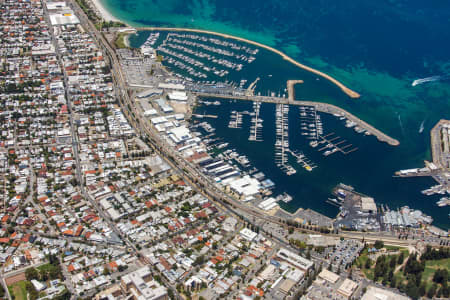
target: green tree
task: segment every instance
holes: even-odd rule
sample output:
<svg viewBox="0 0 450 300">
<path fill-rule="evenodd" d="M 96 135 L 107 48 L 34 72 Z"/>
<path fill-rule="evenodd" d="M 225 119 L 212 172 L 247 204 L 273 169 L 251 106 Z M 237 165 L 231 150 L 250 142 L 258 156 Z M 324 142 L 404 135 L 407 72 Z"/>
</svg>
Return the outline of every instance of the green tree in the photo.
<svg viewBox="0 0 450 300">
<path fill-rule="evenodd" d="M 170 299 L 174 299 L 174 294 L 172 290 L 173 289 L 169 289 L 167 290 L 169 298 Z"/>
<path fill-rule="evenodd" d="M 443 283 L 448 281 L 448 270 L 446 269 L 439 269 L 434 273 L 433 280 L 434 282 L 439 283 Z"/>
<path fill-rule="evenodd" d="M 390 261 L 390 268 L 395 268 L 396 264 L 397 264 L 397 260 L 396 256 L 392 256 L 391 260 Z"/>
<path fill-rule="evenodd" d="M 368 258 L 365 263 L 365 266 L 363 266 L 367 269 L 370 269 L 372 264 L 372 263 L 371 259 Z"/>
<path fill-rule="evenodd" d="M 200 265 L 204 263 L 204 257 L 205 256 L 201 255 L 197 257 L 193 263 L 193 266 Z"/>
<path fill-rule="evenodd" d="M 384 247 L 384 245 L 383 241 L 381 241 L 377 240 L 374 244 L 374 246 L 376 249 L 380 249 Z"/>
<path fill-rule="evenodd" d="M 428 290 L 427 293 L 427 297 L 432 298 L 436 293 L 437 286 L 435 282 Z"/>
<path fill-rule="evenodd" d="M 425 296 L 426 292 L 426 283 L 427 282 L 423 281 L 420 286 L 419 289 L 419 294 L 421 297 Z"/>
<path fill-rule="evenodd" d="M 415 280 L 409 280 L 407 285 L 406 288 L 406 294 L 413 299 L 418 299 L 419 297 L 419 289 L 416 285 Z"/>
<path fill-rule="evenodd" d="M 39 279 L 39 273 L 34 267 L 26 269 L 25 274 L 27 281 L 30 281 L 34 279 Z"/>
<path fill-rule="evenodd" d="M 405 269 L 405 274 L 413 274 L 415 275 L 423 272 L 425 267 L 425 263 L 424 261 L 420 262 L 417 261 L 417 258 L 415 254 L 411 254 L 405 266 L 404 271 Z"/>
<path fill-rule="evenodd" d="M 391 280 L 390 283 L 390 287 L 394 288 L 398 286 L 396 286 L 397 284 L 397 277 L 394 276 Z"/>
<path fill-rule="evenodd" d="M 378 278 L 381 277 L 387 276 L 387 268 L 385 256 L 379 256 L 376 262 L 374 273 L 374 279 L 376 282 Z"/>
<path fill-rule="evenodd" d="M 27 282 L 26 285 L 26 289 L 28 293 L 28 299 L 32 300 L 36 300 L 38 297 L 38 293 L 34 287 L 30 282 Z"/>
<path fill-rule="evenodd" d="M 404 254 L 405 253 L 401 252 L 398 257 L 397 264 L 401 265 L 403 263 L 404 259 Z"/>
<path fill-rule="evenodd" d="M 450 291 L 448 285 L 447 287 L 447 283 L 445 283 L 444 285 L 443 283 L 442 290 L 443 297 L 448 298 L 449 298 L 450 294 Z"/>
<path fill-rule="evenodd" d="M 387 278 L 390 283 L 392 281 L 394 277 L 393 270 L 391 269 L 388 274 L 388 277 Z"/>
</svg>

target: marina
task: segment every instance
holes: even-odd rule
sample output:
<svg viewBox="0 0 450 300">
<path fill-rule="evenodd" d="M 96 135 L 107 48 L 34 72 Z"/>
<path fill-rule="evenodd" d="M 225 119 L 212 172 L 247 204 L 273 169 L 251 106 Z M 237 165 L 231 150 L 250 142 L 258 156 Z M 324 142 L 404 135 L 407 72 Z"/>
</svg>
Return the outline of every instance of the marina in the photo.
<svg viewBox="0 0 450 300">
<path fill-rule="evenodd" d="M 242 128 L 242 113 L 237 111 L 232 111 L 230 116 L 230 120 L 228 126 L 228 128 L 231 128 L 238 129 Z"/>
<path fill-rule="evenodd" d="M 245 66 L 254 62 L 259 51 L 258 49 L 219 38 L 206 36 L 193 33 L 168 32 L 162 34 L 164 39 L 156 48 L 157 52 L 163 55 L 164 59 L 164 63 L 173 68 L 177 76 L 189 82 L 196 82 L 201 83 L 210 82 L 211 77 L 224 82 L 224 78 L 229 76 L 231 72 L 240 72 Z M 159 39 L 159 32 L 154 34 L 147 40 L 145 47 L 154 46 Z M 232 84 L 237 85 L 237 81 Z"/>
<path fill-rule="evenodd" d="M 321 138 L 331 139 L 341 137 L 331 142 L 347 153 L 351 153 L 352 160 L 359 160 L 372 150 L 368 149 L 365 143 L 370 140 L 371 147 L 385 149 L 381 142 L 374 146 L 371 136 L 375 136 L 379 141 L 385 142 L 390 145 L 399 145 L 398 141 L 392 138 L 355 116 L 335 105 L 311 101 L 288 100 L 286 89 L 266 85 L 280 76 L 275 71 L 259 74 L 257 67 L 260 63 L 237 72 L 219 65 L 213 65 L 219 68 L 231 72 L 222 78 L 212 75 L 205 79 L 200 78 L 193 81 L 184 80 L 184 77 L 179 77 L 187 92 L 197 96 L 197 103 L 210 109 L 203 111 L 196 111 L 197 116 L 192 116 L 201 122 L 206 120 L 215 126 L 214 133 L 221 128 L 217 136 L 224 138 L 216 141 L 221 149 L 214 147 L 210 149 L 213 153 L 239 149 L 240 155 L 230 161 L 235 165 L 242 169 L 242 175 L 249 171 L 244 167 L 237 160 L 247 164 L 244 156 L 267 174 L 272 174 L 274 167 L 283 175 L 273 175 L 277 185 L 274 189 L 276 194 L 287 192 L 293 196 L 289 209 L 306 205 L 313 207 L 317 206 L 304 198 L 303 192 L 313 199 L 320 194 L 321 199 L 327 199 L 327 195 L 322 195 L 325 191 L 317 191 L 318 188 L 306 187 L 312 183 L 302 176 L 310 176 L 311 180 L 322 181 L 314 174 L 326 174 L 325 169 L 329 170 L 331 165 L 339 165 L 339 178 L 346 168 L 347 159 L 334 153 L 344 153 L 330 148 L 321 149 L 327 145 Z M 230 116 L 233 110 L 238 112 L 236 129 L 230 128 L 241 141 L 245 140 L 250 145 L 262 145 L 266 143 L 274 145 L 276 141 L 270 137 L 269 133 L 275 131 L 276 121 L 267 115 L 267 111 L 274 111 L 277 104 L 283 104 L 290 105 L 290 115 L 287 121 L 288 125 L 291 130 L 288 135 L 289 147 L 285 150 L 287 162 L 296 172 L 287 176 L 286 171 L 277 166 L 278 161 L 274 159 L 269 171 L 261 165 L 268 161 L 268 156 L 262 164 L 246 151 L 259 152 L 258 148 L 236 147 L 240 142 L 235 140 L 232 144 L 229 136 L 224 137 L 221 123 L 220 116 Z M 261 103 L 263 109 L 257 118 L 264 119 L 263 126 L 259 129 L 261 141 L 255 142 L 251 140 L 254 128 L 250 128 L 255 111 L 253 107 L 254 102 Z M 305 80 L 304 84 L 295 87 L 296 99 L 309 98 L 308 94 L 303 94 L 304 88 L 309 88 L 310 80 L 303 76 L 293 76 L 289 78 L 301 78 Z M 299 186 L 305 191 L 293 191 L 284 183 L 289 177 L 306 183 Z M 302 112 L 301 106 L 307 107 L 304 110 L 312 119 L 305 119 L 307 127 L 301 125 L 302 116 L 298 117 Z M 228 111 L 223 105 L 229 100 L 234 107 Z M 209 65 L 213 62 L 192 56 L 192 58 Z M 224 128 L 228 129 L 231 118 L 225 118 Z M 264 51 L 256 57 L 264 64 Z M 163 32 L 155 46 L 166 37 Z M 299 166 L 308 171 L 315 170 L 315 172 L 300 172 Z M 172 69 L 188 77 L 193 77 L 176 69 Z M 316 143 L 316 147 L 307 147 L 311 142 Z M 361 138 L 355 138 L 354 133 L 360 133 Z M 317 165 L 311 161 L 317 162 L 321 168 L 316 170 Z M 359 188 L 363 183 L 357 184 L 349 180 Z M 185 53 L 180 50 L 183 55 L 190 56 L 189 52 Z M 338 158 L 329 160 L 328 156 L 332 156 Z M 363 164 L 368 160 L 363 159 L 359 164 Z M 228 60 L 235 59 L 228 56 L 224 56 Z M 326 213 L 323 209 L 319 206 L 319 211 Z M 275 154 L 270 151 L 270 155 L 274 158 Z M 219 116 L 211 119 L 207 116 Z M 334 135 L 326 136 L 332 131 Z M 397 196 L 399 201 L 404 197 Z M 346 177 L 354 177 L 350 173 Z M 336 125 L 341 129 L 336 131 Z M 421 185 L 421 190 L 427 188 Z M 275 74 L 273 78 L 268 74 Z M 330 132 L 327 128 L 334 128 Z M 227 147 L 222 144 L 229 143 Z M 265 108 L 273 107 L 273 110 Z M 330 123 L 330 119 L 336 120 Z M 283 78 L 282 82 L 287 83 Z M 346 148 L 349 144 L 353 145 Z"/>
<path fill-rule="evenodd" d="M 288 128 L 289 130 L 288 120 L 289 106 L 287 105 L 280 104 L 276 106 L 276 131 L 275 154 L 275 159 L 277 166 L 285 172 L 289 176 L 295 174 L 297 171 L 288 163 L 289 143 L 289 137 Z"/>
<path fill-rule="evenodd" d="M 417 202 L 420 208 L 428 207 L 425 202 L 429 203 L 430 199 L 427 202 L 420 192 L 420 190 L 426 189 L 426 185 L 430 186 L 430 180 L 426 178 L 417 178 L 419 183 L 415 189 L 411 189 L 407 196 L 400 195 L 399 192 L 395 192 L 395 196 L 387 196 L 382 192 L 374 191 L 369 184 L 367 184 L 358 178 L 357 172 L 355 170 L 351 171 L 345 165 L 349 166 L 354 164 L 365 165 L 365 167 L 376 170 L 376 174 L 380 174 L 378 178 L 381 178 L 382 174 L 393 174 L 400 164 L 395 164 L 396 160 L 398 162 L 402 161 L 401 155 L 399 156 L 398 152 L 402 152 L 406 151 L 403 146 L 398 147 L 398 149 L 391 149 L 384 144 L 380 143 L 376 143 L 372 137 L 365 138 L 364 135 L 369 135 L 377 137 L 381 141 L 388 143 L 390 145 L 398 145 L 394 139 L 390 139 L 386 136 L 368 127 L 364 128 L 365 124 L 359 122 L 350 117 L 344 112 L 337 110 L 333 111 L 333 108 L 329 110 L 325 107 L 321 107 L 317 103 L 312 105 L 317 107 L 317 111 L 321 118 L 325 126 L 324 129 L 329 132 L 324 132 L 323 137 L 330 132 L 335 132 L 335 135 L 338 136 L 352 144 L 357 146 L 360 149 L 347 156 L 351 157 L 352 162 L 349 162 L 348 159 L 340 155 L 331 155 L 339 159 L 326 159 L 326 161 L 321 159 L 326 157 L 321 153 L 330 149 L 325 149 L 320 152 L 316 151 L 324 146 L 324 145 L 316 149 L 312 149 L 308 147 L 304 148 L 312 139 L 308 139 L 306 143 L 302 140 L 307 137 L 302 135 L 301 137 L 298 131 L 301 127 L 295 123 L 295 127 L 293 126 L 290 133 L 292 137 L 298 134 L 299 136 L 298 141 L 294 139 L 289 140 L 291 145 L 292 143 L 293 150 L 300 150 L 301 152 L 319 163 L 321 168 L 311 174 L 313 179 L 314 174 L 323 174 L 322 169 L 330 170 L 334 168 L 340 172 L 332 172 L 340 175 L 333 174 L 333 178 L 347 177 L 352 179 L 347 181 L 356 186 L 363 191 L 377 196 L 377 199 L 383 199 L 380 201 L 394 201 L 400 203 L 403 205 L 407 203 L 407 199 L 411 199 L 412 190 L 419 195 Z M 342 106 L 348 111 L 354 113 L 363 120 L 369 120 L 378 126 L 380 126 L 380 129 L 386 130 L 386 133 L 394 137 L 399 137 L 400 135 L 399 131 L 389 125 L 383 126 L 384 120 L 388 121 L 391 119 L 386 114 L 386 119 L 382 119 L 383 121 L 377 124 L 375 117 L 371 118 L 368 113 L 364 113 L 365 110 L 364 105 L 343 104 Z M 288 79 L 295 78 L 301 78 L 305 80 L 304 86 L 296 86 L 297 99 L 319 99 L 322 101 L 335 104 L 340 106 L 340 100 L 344 101 L 346 99 L 341 99 L 334 101 L 329 101 L 326 97 L 320 98 L 309 97 L 309 93 L 302 93 L 310 87 L 310 79 L 301 75 L 299 76 L 290 76 L 283 79 L 284 84 Z M 273 74 L 273 80 L 280 77 L 276 70 L 272 70 L 265 74 L 261 74 L 261 82 L 258 83 L 258 89 L 254 91 L 257 95 L 261 93 L 268 94 L 260 89 L 275 91 L 283 91 L 283 86 L 280 90 L 276 87 L 266 87 L 267 85 L 266 79 L 268 74 Z M 245 90 L 250 82 L 252 82 L 258 75 L 253 74 L 249 75 L 241 71 L 239 75 L 232 79 L 240 87 L 239 83 L 242 79 L 242 89 L 244 89 L 242 96 L 245 96 Z M 338 120 L 342 117 L 341 122 L 345 128 L 346 120 L 349 119 L 357 124 L 352 127 L 348 127 L 350 130 L 343 128 L 344 130 L 335 130 L 335 126 L 331 126 L 328 117 L 334 115 Z M 270 139 L 265 130 L 272 130 L 273 121 L 263 113 L 264 123 L 264 143 L 270 143 L 271 146 L 275 143 Z M 383 157 L 385 153 L 389 160 L 389 163 L 384 164 L 392 167 L 383 167 L 379 164 L 380 168 L 372 165 L 380 160 L 373 156 L 371 152 L 373 148 L 373 152 L 382 153 Z M 301 206 L 306 205 L 307 201 L 305 200 L 297 200 L 305 197 L 299 198 L 295 193 L 288 189 L 284 189 L 284 187 L 280 186 L 281 191 L 285 190 L 294 196 L 294 202 Z M 244 123 L 242 127 L 246 128 L 240 132 L 244 134 L 238 136 L 247 143 L 249 133 L 247 127 L 247 119 L 244 114 Z M 379 179 L 384 183 L 390 187 L 386 189 L 395 189 L 400 183 L 395 179 L 390 179 L 383 180 Z M 225 116 L 225 122 L 228 123 L 227 113 L 230 111 L 217 113 L 213 105 L 209 107 L 213 110 L 206 115 L 211 114 L 221 116 Z M 427 117 L 427 121 L 425 123 L 425 132 L 431 126 L 431 122 L 434 122 L 435 118 L 434 116 L 432 117 Z M 361 132 L 363 137 L 354 137 L 352 133 L 357 131 L 358 127 L 363 128 L 366 132 Z M 262 51 L 259 55 L 257 65 L 265 63 L 264 59 L 265 51 Z M 407 126 L 412 125 L 406 123 L 404 115 L 401 111 L 402 119 L 406 131 Z M 216 93 L 212 93 L 200 99 L 208 98 L 209 101 L 214 101 L 215 99 L 209 96 Z M 414 124 L 415 130 L 416 132 L 417 130 L 423 118 Z M 238 111 L 251 110 L 249 107 L 242 109 L 237 107 L 233 108 Z M 288 103 L 287 98 L 275 98 L 284 103 Z M 261 99 L 252 97 L 248 101 L 258 101 Z M 209 82 L 218 81 L 218 78 L 210 78 Z M 403 160 L 402 168 L 409 167 Z M 326 179 L 323 180 L 327 182 L 327 187 L 331 186 L 331 183 Z M 244 145 L 240 150 L 241 153 L 245 153 Z M 405 179 L 406 185 L 409 185 L 410 179 Z M 297 119 L 294 115 L 291 114 L 291 120 Z M 313 197 L 312 192 L 308 192 L 308 197 Z M 439 199 L 431 199 L 433 204 Z M 444 223 L 447 221 L 440 219 L 440 224 Z M 254 166 L 256 166 L 263 170 L 259 163 Z M 321 199 L 326 199 L 326 196 L 321 195 Z M 305 183 L 301 186 L 311 184 L 310 182 Z M 297 105 L 298 101 L 294 101 L 293 105 Z M 223 79 L 231 80 L 229 76 Z M 214 120 L 214 124 L 218 119 L 220 124 L 220 118 Z M 419 151 L 416 146 L 413 151 Z M 251 148 L 247 151 L 254 151 L 254 148 Z M 374 112 L 374 115 L 381 115 L 381 111 L 380 114 Z M 228 129 L 226 124 L 225 124 L 223 128 Z M 230 138 L 226 136 L 225 140 L 229 140 Z M 369 163 L 370 159 L 374 161 L 373 163 Z M 292 165 L 297 168 L 294 163 L 292 160 Z M 263 173 L 270 174 L 267 170 Z M 349 134 L 341 134 L 344 131 Z M 365 144 L 366 140 L 370 147 Z M 273 156 L 271 150 L 269 155 Z M 297 176 L 290 176 L 293 178 L 297 178 Z M 238 132 L 233 130 L 233 134 Z M 222 131 L 219 136 L 223 136 Z M 301 101 L 303 105 L 307 104 Z M 415 177 L 413 181 L 417 182 Z M 233 94 L 232 97 L 238 96 Z M 212 87 L 210 91 L 214 91 Z M 215 127 L 219 130 L 219 126 Z M 260 143 L 252 143 L 258 145 Z M 420 148 L 420 152 L 424 149 Z M 447 219 L 447 214 L 444 215 Z M 189 83 L 185 85 L 188 87 Z M 240 102 L 238 100 L 234 103 Z M 337 145 L 343 147 L 344 145 Z M 284 180 L 283 176 L 281 181 Z M 262 53 L 263 57 L 260 57 Z M 334 93 L 338 95 L 338 92 Z M 366 92 L 365 96 L 368 96 Z M 274 101 L 269 103 L 275 103 Z M 326 111 L 326 114 L 322 113 Z M 302 172 L 298 172 L 300 175 Z M 309 202 L 308 205 L 312 205 Z M 303 180 L 304 178 L 299 179 Z M 396 199 L 391 200 L 392 198 Z M 394 190 L 398 191 L 398 189 Z"/>
<path fill-rule="evenodd" d="M 240 46 L 235 44 L 235 42 L 227 41 L 221 41 L 218 37 L 222 38 L 245 43 L 251 45 L 262 48 L 280 56 L 282 59 L 287 61 L 297 67 L 312 73 L 329 81 L 338 87 L 347 95 L 352 98 L 359 98 L 360 94 L 352 90 L 334 78 L 325 73 L 300 63 L 282 52 L 264 44 L 240 37 L 201 29 L 178 28 L 174 27 L 139 27 L 137 31 L 160 31 L 175 32 L 184 36 L 195 36 L 196 39 L 201 39 L 206 42 L 207 37 L 200 37 L 199 34 L 204 34 L 216 36 L 210 40 L 218 45 L 225 45 L 233 47 L 237 49 L 242 49 L 248 54 L 255 55 L 258 53 L 259 49 L 252 50 L 246 46 Z M 247 59 L 249 63 L 254 61 L 256 57 L 251 57 Z"/>
<path fill-rule="evenodd" d="M 225 139 L 219 142 L 232 141 L 233 147 L 246 156 L 252 164 L 246 169 L 237 163 L 242 169 L 242 174 L 250 174 L 253 167 L 262 170 L 251 174 L 252 177 L 262 171 L 266 174 L 274 174 L 274 181 L 276 185 L 272 191 L 276 196 L 286 192 L 292 196 L 293 200 L 287 203 L 279 201 L 281 207 L 291 206 L 294 202 L 296 207 L 306 197 L 314 197 L 313 192 L 308 191 L 304 194 L 298 191 L 313 183 L 307 179 L 315 180 L 317 174 L 321 177 L 327 176 L 328 169 L 335 166 L 339 171 L 334 172 L 338 176 L 343 172 L 349 159 L 357 159 L 364 163 L 368 147 L 373 147 L 373 143 L 383 149 L 389 149 L 389 145 L 378 143 L 375 139 L 356 132 L 353 127 L 345 127 L 346 122 L 342 115 L 338 116 L 330 114 L 325 114 L 319 111 L 314 111 L 314 107 L 307 106 L 303 108 L 290 106 L 287 111 L 283 104 L 269 104 L 261 103 L 260 117 L 264 118 L 264 126 L 261 132 L 265 139 L 260 143 L 273 145 L 272 157 L 274 161 L 268 162 L 270 158 L 262 153 L 259 155 L 258 145 L 260 144 L 249 141 L 247 127 L 251 125 L 249 116 L 254 113 L 254 102 L 229 100 L 221 100 L 222 106 L 205 106 L 199 111 L 217 114 L 227 114 L 234 110 L 243 114 L 242 130 L 228 129 L 226 125 L 229 120 L 215 121 L 217 128 L 225 122 L 225 130 L 221 130 L 217 134 Z M 320 116 L 320 126 L 324 132 L 317 140 L 301 134 L 303 131 L 301 122 L 305 120 L 309 123 L 317 124 L 314 115 Z M 328 145 L 321 137 L 347 152 L 352 153 L 347 155 L 338 151 L 327 156 L 335 156 L 339 159 L 329 159 L 323 154 L 333 148 L 320 149 Z M 340 203 L 334 203 L 332 199 L 340 200 L 336 197 L 331 197 L 327 194 L 321 197 L 328 210 L 338 208 Z M 285 164 L 290 165 L 297 173 L 287 175 L 288 169 L 282 168 L 283 158 Z M 304 184 L 298 184 L 296 189 L 289 188 L 283 181 L 287 181 L 295 186 L 298 182 L 308 182 Z M 365 189 L 364 192 L 373 195 L 379 199 L 379 193 Z M 303 112 L 307 113 L 311 118 L 307 120 L 299 114 Z M 307 171 L 311 170 L 315 172 L 301 172 L 299 167 L 303 167 Z M 308 146 L 312 141 L 317 144 L 315 148 Z M 363 143 L 369 139 L 371 140 L 371 146 Z M 326 128 L 333 128 L 333 132 L 326 132 Z M 341 153 L 345 155 L 338 156 L 334 153 Z M 356 147 L 352 145 L 358 145 L 358 149 L 354 150 Z M 215 98 L 202 98 L 210 100 Z M 224 133 L 230 130 L 230 134 Z M 325 203 L 333 203 L 329 206 Z M 282 173 L 277 175 L 276 171 Z M 398 207 L 404 206 L 400 203 Z M 288 147 L 281 147 L 283 144 Z M 307 164 L 302 164 L 303 160 Z"/>
<path fill-rule="evenodd" d="M 235 180 L 243 180 L 249 182 L 244 184 L 248 190 L 259 193 L 260 197 L 265 197 L 272 194 L 272 190 L 275 186 L 274 182 L 263 173 L 253 166 L 247 156 L 239 153 L 236 149 L 232 148 L 231 144 L 216 136 L 214 128 L 205 122 L 195 122 L 188 127 L 193 131 L 195 136 L 200 137 L 211 157 L 206 157 L 197 162 L 205 174 L 212 177 L 215 182 L 226 185 Z M 276 201 L 282 201 L 286 203 L 293 199 L 285 193 L 278 196 Z"/>
<path fill-rule="evenodd" d="M 359 148 L 354 147 L 345 140 L 338 136 L 336 136 L 334 132 L 324 135 L 323 123 L 322 123 L 320 114 L 318 114 L 314 106 L 300 106 L 301 134 L 310 140 L 309 145 L 314 148 L 315 148 L 325 156 L 331 155 L 335 153 L 340 152 L 346 155 L 355 151 Z M 337 117 L 344 118 L 338 115 L 335 115 Z"/>
<path fill-rule="evenodd" d="M 251 114 L 251 121 L 249 141 L 261 142 L 262 141 L 262 134 L 263 124 L 262 126 L 263 120 L 258 116 L 260 115 L 260 111 L 261 103 L 259 102 L 254 102 L 253 105 L 254 112 L 252 113 Z"/>
<path fill-rule="evenodd" d="M 316 141 L 320 138 L 318 137 L 323 134 L 323 125 L 321 121 L 321 118 L 314 106 L 299 106 L 300 113 L 301 125 L 301 134 L 314 141 Z"/>
<path fill-rule="evenodd" d="M 319 146 L 318 151 L 320 152 L 324 151 L 323 154 L 324 156 L 328 156 L 334 153 L 339 152 L 344 153 L 342 154 L 347 155 L 359 149 L 356 147 L 351 147 L 354 145 L 347 143 L 347 141 L 343 139 L 339 136 L 335 136 L 335 134 L 334 133 L 330 133 L 324 136 L 319 136 L 319 141 L 317 141 L 317 146 Z"/>
<path fill-rule="evenodd" d="M 310 172 L 311 171 L 318 166 L 310 160 L 301 152 L 293 151 L 289 150 L 288 153 L 289 153 L 294 157 L 296 158 L 297 163 L 301 165 L 304 169 Z"/>
<path fill-rule="evenodd" d="M 300 106 L 313 106 L 319 112 L 330 114 L 337 116 L 341 119 L 350 121 L 355 123 L 359 128 L 364 129 L 365 135 L 374 135 L 379 141 L 384 142 L 392 146 L 399 146 L 399 141 L 387 135 L 349 112 L 341 108 L 331 104 L 313 101 L 302 101 L 298 100 L 290 101 L 286 98 L 282 97 L 276 97 L 273 92 L 271 96 L 263 96 L 259 95 L 249 96 L 241 92 L 230 89 L 219 93 L 221 94 L 208 92 L 195 92 L 196 96 L 207 98 L 218 98 L 235 100 L 252 101 L 252 102 L 257 101 L 264 103 L 282 104 Z"/>
<path fill-rule="evenodd" d="M 142 52 L 145 53 L 152 53 L 154 49 L 155 44 L 156 44 L 160 37 L 160 33 L 158 32 L 152 32 L 142 46 L 140 47 Z"/>
</svg>

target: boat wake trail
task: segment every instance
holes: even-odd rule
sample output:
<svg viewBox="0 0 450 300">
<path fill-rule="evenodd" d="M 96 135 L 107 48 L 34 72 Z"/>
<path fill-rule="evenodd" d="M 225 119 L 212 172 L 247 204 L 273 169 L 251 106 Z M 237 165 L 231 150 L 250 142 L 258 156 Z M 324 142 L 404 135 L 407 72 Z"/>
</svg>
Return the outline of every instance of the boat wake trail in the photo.
<svg viewBox="0 0 450 300">
<path fill-rule="evenodd" d="M 419 129 L 419 133 L 422 133 L 424 130 L 424 126 L 425 120 L 423 120 L 420 125 Z"/>
<path fill-rule="evenodd" d="M 417 79 L 413 81 L 411 85 L 412 87 L 426 83 L 430 82 L 441 81 L 450 78 L 450 75 L 445 75 L 441 76 L 437 75 L 438 76 L 433 76 L 420 79 Z"/>
<path fill-rule="evenodd" d="M 401 118 L 400 114 L 397 112 L 399 124 L 403 135 L 405 134 L 404 129 Z"/>
</svg>

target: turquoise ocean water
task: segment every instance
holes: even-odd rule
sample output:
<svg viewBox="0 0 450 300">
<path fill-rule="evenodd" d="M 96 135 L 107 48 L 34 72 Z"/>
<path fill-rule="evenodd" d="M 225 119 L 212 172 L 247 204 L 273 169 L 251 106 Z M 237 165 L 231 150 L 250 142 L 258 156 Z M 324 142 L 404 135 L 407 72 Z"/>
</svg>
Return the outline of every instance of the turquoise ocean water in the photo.
<svg viewBox="0 0 450 300">
<path fill-rule="evenodd" d="M 435 204 L 439 196 L 423 196 L 420 191 L 435 183 L 429 178 L 400 179 L 391 177 L 396 170 L 423 166 L 423 160 L 430 160 L 429 131 L 440 118 L 450 118 L 450 81 L 446 78 L 450 73 L 450 3 L 442 1 L 425 2 L 421 1 L 324 1 L 289 0 L 283 1 L 187 0 L 154 1 L 146 0 L 102 0 L 103 5 L 115 16 L 135 26 L 169 26 L 198 28 L 231 34 L 260 42 L 281 50 L 299 61 L 332 75 L 363 96 L 359 99 L 350 99 L 333 85 L 291 65 L 272 53 L 260 51 L 256 61 L 241 72 L 228 79 L 238 81 L 244 77 L 250 82 L 260 75 L 257 91 L 284 91 L 286 79 L 303 79 L 305 83 L 296 87 L 296 98 L 329 102 L 345 108 L 400 141 L 401 146 L 393 147 L 377 142 L 374 138 L 358 135 L 331 116 L 323 116 L 326 131 L 338 133 L 360 148 L 349 156 L 335 155 L 326 158 L 309 147 L 299 133 L 300 128 L 297 108 L 290 108 L 291 141 L 292 148 L 303 151 L 320 166 L 311 173 L 300 171 L 289 178 L 268 162 L 273 156 L 274 132 L 274 106 L 263 104 L 261 113 L 264 120 L 264 143 L 249 143 L 246 126 L 240 131 L 227 128 L 228 116 L 210 122 L 217 130 L 217 134 L 230 141 L 234 148 L 248 155 L 253 164 L 260 169 L 277 184 L 277 191 L 288 191 L 295 199 L 288 208 L 309 207 L 333 217 L 337 211 L 324 202 L 333 186 L 340 182 L 352 185 L 359 191 L 375 197 L 377 202 L 384 203 L 393 208 L 408 205 L 433 216 L 436 225 L 448 229 L 450 208 L 439 208 Z M 216 107 L 200 108 L 208 112 L 227 116 L 230 110 L 249 109 L 251 104 L 231 103 Z M 414 79 L 441 75 L 441 80 L 413 87 L 411 83 Z M 131 38 L 132 46 L 138 46 L 145 39 L 146 33 Z M 420 134 L 419 129 L 423 122 L 425 130 Z"/>
</svg>

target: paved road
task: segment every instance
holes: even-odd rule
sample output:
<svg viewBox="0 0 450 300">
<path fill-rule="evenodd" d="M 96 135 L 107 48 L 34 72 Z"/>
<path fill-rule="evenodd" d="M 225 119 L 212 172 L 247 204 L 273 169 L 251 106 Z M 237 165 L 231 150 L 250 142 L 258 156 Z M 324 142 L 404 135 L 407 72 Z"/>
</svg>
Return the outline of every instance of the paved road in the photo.
<svg viewBox="0 0 450 300">
<path fill-rule="evenodd" d="M 80 19 L 81 23 L 89 27 L 89 32 L 97 42 L 105 54 L 107 54 L 112 65 L 112 72 L 115 83 L 115 91 L 117 92 L 118 89 L 119 99 L 129 97 L 123 84 L 124 77 L 119 67 L 118 70 L 119 63 L 114 51 L 109 44 L 88 18 L 78 5 L 78 4 L 71 0 L 69 4 Z M 115 225 L 98 205 L 94 199 L 85 191 L 80 171 L 78 173 L 78 177 L 81 187 L 83 195 L 88 199 L 101 216 L 108 224 L 113 231 L 131 248 L 133 253 L 138 257 L 141 255 L 135 245 L 129 241 L 127 237 L 122 234 Z M 178 293 L 173 285 L 172 286 L 162 274 L 161 278 L 166 286 L 171 289 L 176 298 L 182 300 L 182 298 Z M 80 163 L 77 147 L 74 147 L 77 164 L 77 168 L 79 169 Z M 135 129 L 137 126 L 135 120 L 129 117 L 128 119 Z M 160 272 L 146 261 L 151 268 L 153 272 L 158 273 Z M 117 81 L 117 75 L 121 79 L 120 81 Z"/>
<path fill-rule="evenodd" d="M 174 151 L 171 146 L 156 133 L 157 132 L 138 111 L 134 101 L 131 100 L 125 88 L 125 78 L 123 74 L 118 60 L 114 51 L 101 35 L 100 39 L 113 65 L 113 71 L 116 84 L 119 87 L 120 95 L 119 99 L 122 105 L 122 109 L 130 122 L 137 132 L 144 136 L 149 137 L 151 143 L 155 151 L 162 157 L 175 169 L 181 172 L 184 178 L 204 194 L 210 199 L 219 204 L 232 214 L 237 215 L 242 215 L 239 211 L 245 212 L 265 221 L 276 223 L 285 227 L 289 227 L 285 224 L 280 222 L 278 218 L 270 216 L 251 208 L 227 195 L 215 185 L 210 178 L 206 176 L 193 165 L 180 156 L 178 152 Z M 382 240 L 388 243 L 394 243 L 401 246 L 412 244 L 408 241 L 396 240 L 381 234 L 380 235 L 370 237 Z M 361 240 L 365 238 L 367 234 L 360 232 L 352 232 L 334 236 L 338 236 L 356 238 Z M 317 233 L 317 231 L 312 230 L 300 229 L 303 231 Z M 205 187 L 199 186 L 198 182 L 202 182 Z M 307 104 L 317 105 L 317 103 L 312 102 Z M 433 245 L 438 247 L 438 242 Z M 231 206 L 227 204 L 231 202 Z"/>
<path fill-rule="evenodd" d="M 137 133 L 150 138 L 152 146 L 174 169 L 179 171 L 187 181 L 209 198 L 234 215 L 242 215 L 239 211 L 243 211 L 257 218 L 270 222 L 276 223 L 284 227 L 288 227 L 283 223 L 279 222 L 278 218 L 265 215 L 264 213 L 257 211 L 246 206 L 227 195 L 222 191 L 206 176 L 194 166 L 187 162 L 164 141 L 149 124 L 141 115 L 126 91 L 125 80 L 118 60 L 113 49 L 98 31 L 90 24 L 93 33 L 110 59 L 114 76 L 115 83 L 118 88 L 118 95 L 124 112 L 131 124 L 135 129 Z M 343 233 L 333 236 L 339 236 L 360 239 L 378 239 L 390 243 L 403 246 L 415 243 L 415 241 L 406 241 L 375 234 L 367 237 L 367 233 L 353 232 L 349 233 Z M 304 231 L 317 233 L 315 230 L 300 229 Z M 204 186 L 199 186 L 198 182 L 203 182 Z M 82 14 L 85 20 L 87 18 Z M 79 12 L 79 9 L 74 9 Z"/>
</svg>

